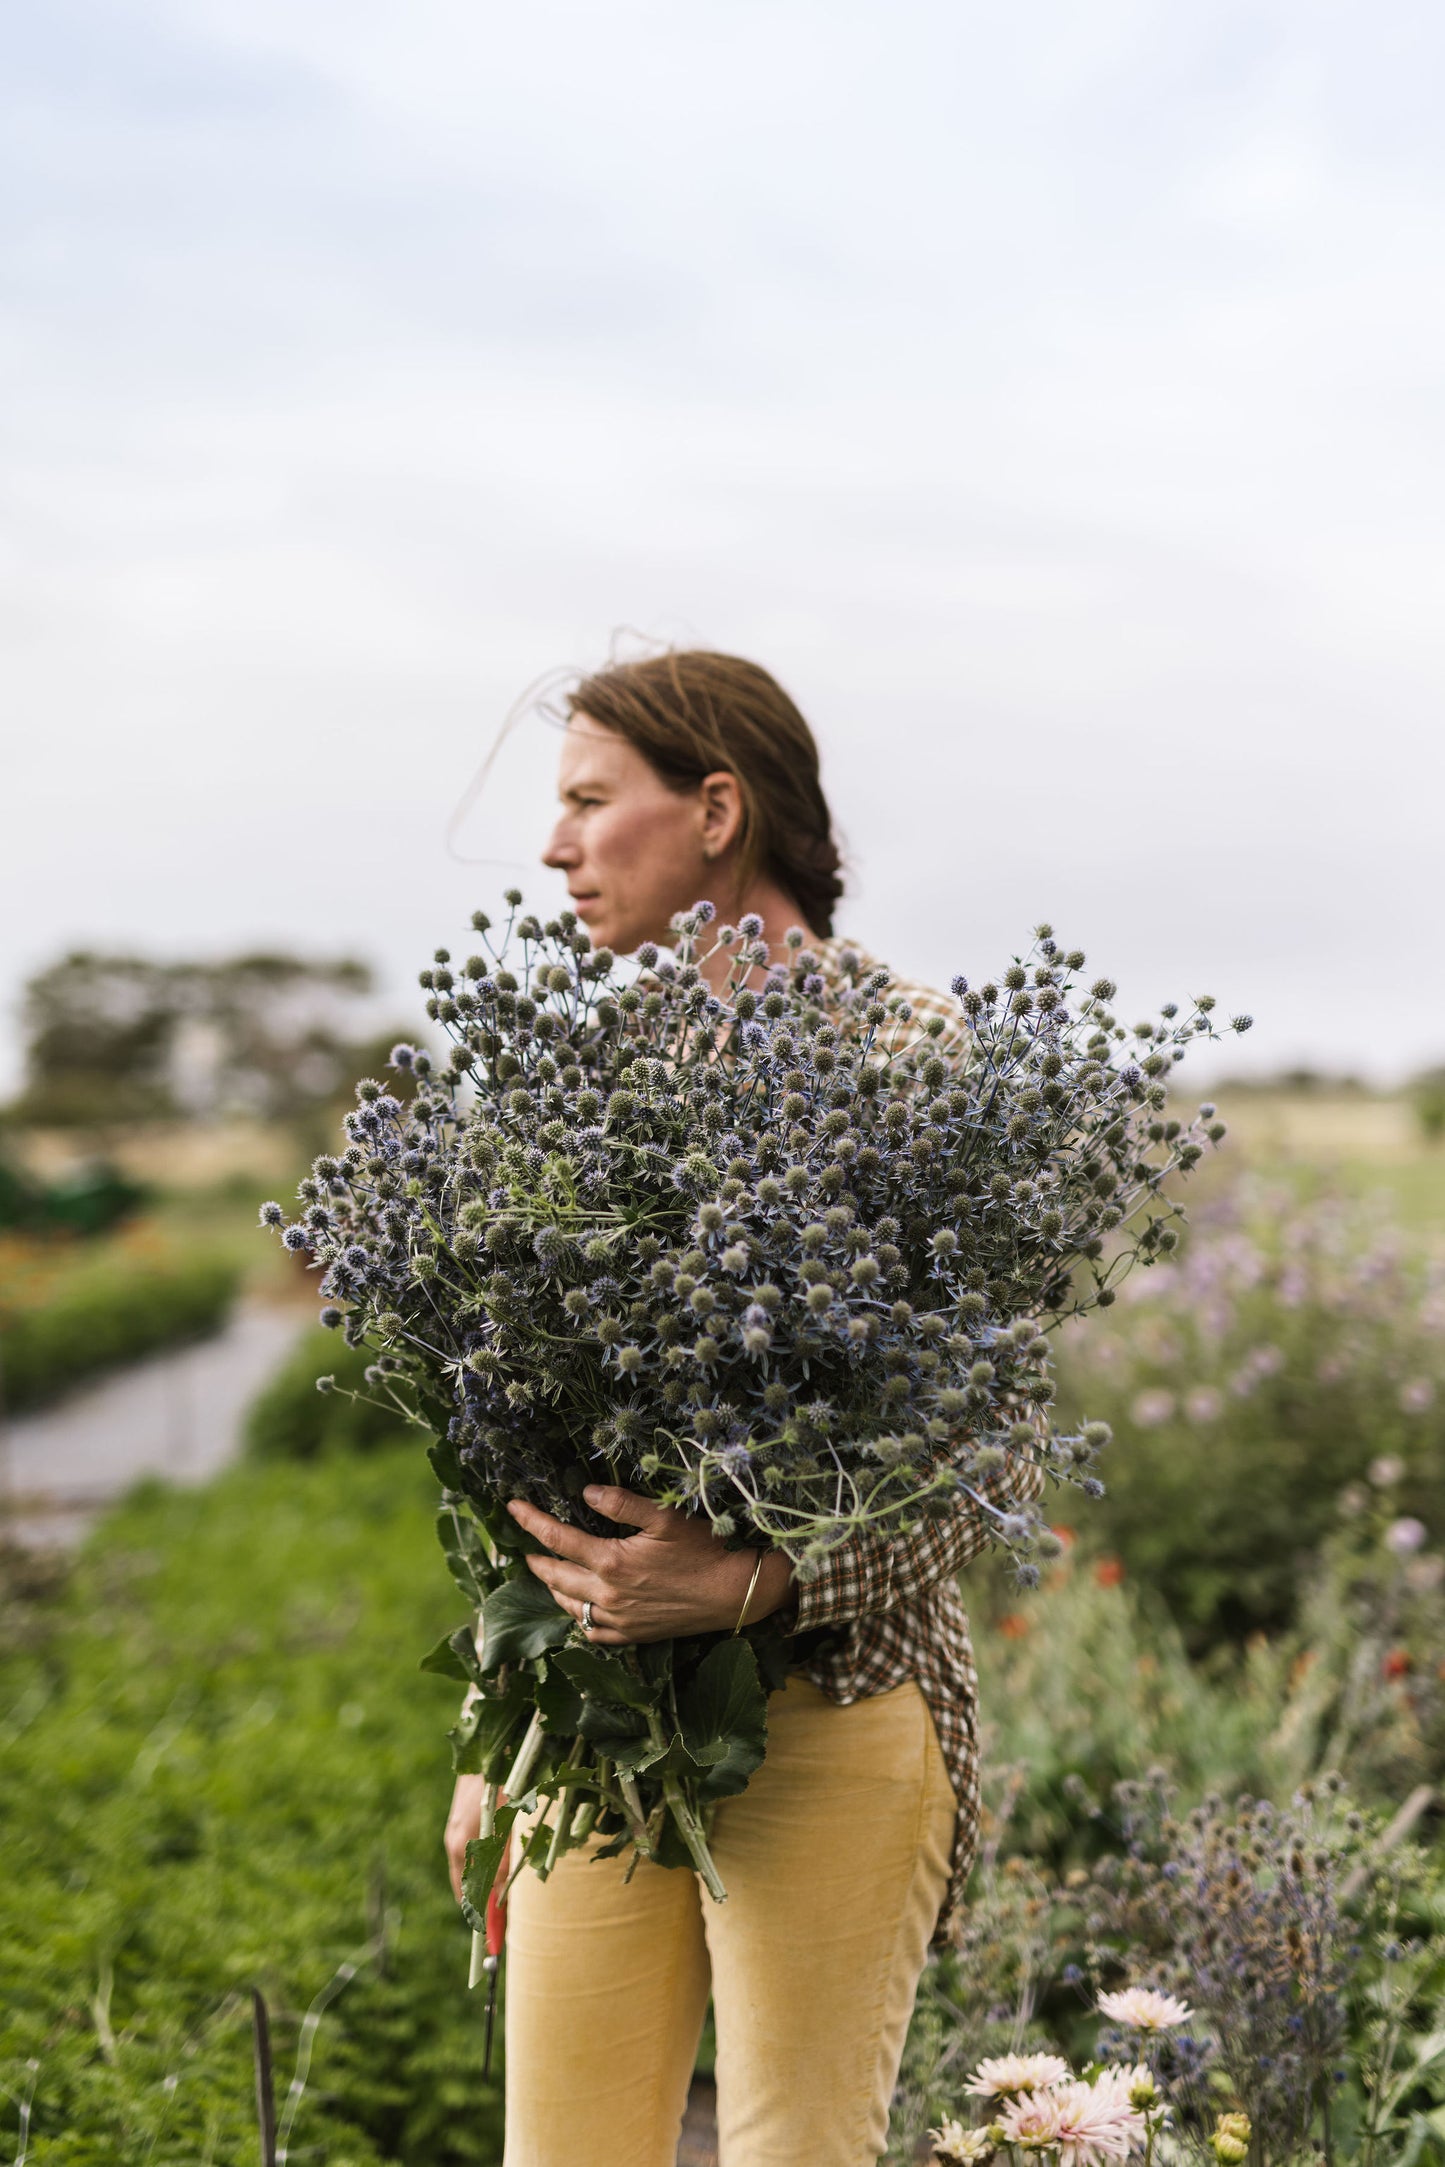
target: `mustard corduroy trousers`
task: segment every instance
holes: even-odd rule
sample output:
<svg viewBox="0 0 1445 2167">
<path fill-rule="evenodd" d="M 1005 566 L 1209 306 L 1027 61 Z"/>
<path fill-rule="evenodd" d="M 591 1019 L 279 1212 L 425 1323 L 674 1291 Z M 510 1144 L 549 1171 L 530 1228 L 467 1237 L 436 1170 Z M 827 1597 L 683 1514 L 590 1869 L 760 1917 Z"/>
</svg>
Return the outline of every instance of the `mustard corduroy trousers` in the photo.
<svg viewBox="0 0 1445 2167">
<path fill-rule="evenodd" d="M 505 2167 L 672 2167 L 709 1991 L 716 2016 L 720 2167 L 873 2167 L 887 2140 L 888 2109 L 917 1985 L 947 1883 L 956 1805 L 927 1706 L 914 1682 L 842 1708 L 798 1676 L 770 1698 L 767 1759 L 743 1795 L 718 1807 L 711 1844 L 729 1899 L 714 1905 L 691 1873 L 641 1864 L 624 1888 L 625 1862 L 569 1853 L 545 1883 L 526 1870 L 513 1887 L 508 1939 Z"/>
</svg>

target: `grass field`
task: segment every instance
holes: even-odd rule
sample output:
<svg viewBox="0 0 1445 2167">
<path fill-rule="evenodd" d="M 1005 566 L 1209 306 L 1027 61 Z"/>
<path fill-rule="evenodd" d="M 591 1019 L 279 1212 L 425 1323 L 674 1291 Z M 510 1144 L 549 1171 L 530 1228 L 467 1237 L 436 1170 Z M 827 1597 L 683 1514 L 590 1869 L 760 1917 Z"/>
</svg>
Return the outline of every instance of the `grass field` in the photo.
<svg viewBox="0 0 1445 2167">
<path fill-rule="evenodd" d="M 1405 1097 L 1346 1092 L 1234 1091 L 1221 1086 L 1218 1103 L 1231 1135 L 1212 1178 L 1223 1178 L 1239 1164 L 1302 1185 L 1332 1183 L 1355 1195 L 1377 1197 L 1406 1232 L 1425 1238 L 1445 1236 L 1445 1146 L 1426 1143 L 1413 1107 Z"/>
</svg>

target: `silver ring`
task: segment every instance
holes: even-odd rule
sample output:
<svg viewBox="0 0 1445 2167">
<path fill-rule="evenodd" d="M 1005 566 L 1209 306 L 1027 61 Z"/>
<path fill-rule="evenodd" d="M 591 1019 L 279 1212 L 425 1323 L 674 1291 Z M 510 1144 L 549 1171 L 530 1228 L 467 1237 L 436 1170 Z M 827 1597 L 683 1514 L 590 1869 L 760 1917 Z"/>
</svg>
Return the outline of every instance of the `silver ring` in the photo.
<svg viewBox="0 0 1445 2167">
<path fill-rule="evenodd" d="M 590 1634 L 593 1630 L 593 1604 L 589 1599 L 583 1602 L 581 1617 L 581 1622 L 584 1633 Z"/>
</svg>

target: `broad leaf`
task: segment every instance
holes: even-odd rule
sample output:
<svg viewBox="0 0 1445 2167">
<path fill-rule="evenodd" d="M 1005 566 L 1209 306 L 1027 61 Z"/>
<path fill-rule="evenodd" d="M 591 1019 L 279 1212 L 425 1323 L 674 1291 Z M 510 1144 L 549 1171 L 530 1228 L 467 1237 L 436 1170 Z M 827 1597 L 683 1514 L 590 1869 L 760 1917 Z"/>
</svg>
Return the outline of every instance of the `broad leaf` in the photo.
<svg viewBox="0 0 1445 2167">
<path fill-rule="evenodd" d="M 532 1682 L 532 1696 L 549 1732 L 559 1736 L 577 1731 L 583 1715 L 585 1705 L 582 1696 L 565 1672 L 557 1668 L 559 1657 L 547 1658 L 544 1675 Z"/>
<path fill-rule="evenodd" d="M 499 1781 L 532 1708 L 527 1675 L 519 1672 L 511 1680 L 507 1694 L 499 1698 L 474 1696 L 450 1733 L 455 1773 L 478 1773 Z"/>
<path fill-rule="evenodd" d="M 696 1775 L 696 1767 L 675 1733 L 671 1739 L 657 1745 L 649 1735 L 608 1745 L 607 1750 L 618 1770 L 625 1774 L 655 1773 L 659 1776 L 669 1773 Z"/>
<path fill-rule="evenodd" d="M 482 1671 L 491 1672 L 504 1662 L 532 1659 L 561 1644 L 572 1630 L 574 1619 L 557 1605 L 545 1585 L 525 1568 L 517 1577 L 502 1584 L 487 1598 L 483 1608 L 483 1641 L 481 1661 Z"/>
<path fill-rule="evenodd" d="M 506 1509 L 504 1504 L 497 1503 L 485 1510 L 478 1509 L 477 1516 L 496 1550 L 509 1556 L 524 1557 L 542 1552 L 545 1546 L 521 1526 Z"/>
<path fill-rule="evenodd" d="M 638 1645 L 633 1651 L 649 1683 L 658 1688 L 666 1684 L 673 1674 L 674 1643 L 670 1638 Z"/>
<path fill-rule="evenodd" d="M 616 1704 L 606 1704 L 590 1700 L 585 1702 L 576 1728 L 583 1738 L 598 1745 L 604 1753 L 614 1757 L 618 1747 L 629 1741 L 648 1738 L 648 1727 L 643 1714 Z"/>
<path fill-rule="evenodd" d="M 442 1433 L 427 1447 L 427 1457 L 443 1489 L 451 1491 L 459 1490 L 462 1483 L 462 1470 L 456 1446 L 445 1435 L 446 1423 L 441 1424 Z"/>
<path fill-rule="evenodd" d="M 470 1604 L 479 1609 L 496 1581 L 496 1570 L 488 1556 L 481 1534 L 473 1520 L 456 1505 L 445 1502 L 437 1511 L 436 1532 L 454 1582 Z"/>
<path fill-rule="evenodd" d="M 766 1743 L 766 1699 L 753 1650 L 745 1638 L 737 1637 L 721 1641 L 704 1659 L 678 1703 L 684 1743 L 694 1762 L 704 1771 L 699 1795 L 706 1801 L 739 1794 L 764 1758 Z"/>
<path fill-rule="evenodd" d="M 473 1839 L 467 1844 L 462 1881 L 462 1909 L 469 1925 L 477 1932 L 485 1933 L 487 1904 L 518 1808 L 504 1803 L 497 1809 L 493 1831 L 489 1836 Z"/>
<path fill-rule="evenodd" d="M 421 1659 L 418 1667 L 422 1670 L 468 1683 L 479 1683 L 482 1675 L 476 1656 L 473 1628 L 464 1625 L 439 1642 Z"/>
<path fill-rule="evenodd" d="M 432 1430 L 438 1444 L 446 1444 L 453 1409 L 434 1395 L 427 1392 L 418 1385 L 416 1389 L 418 1408 L 423 1420 Z M 448 1484 L 449 1488 L 460 1484 Z"/>
<path fill-rule="evenodd" d="M 749 1644 L 753 1649 L 764 1690 L 768 1693 L 782 1689 L 786 1683 L 795 1653 L 789 1637 L 769 1619 L 757 1631 L 747 1636 Z"/>
<path fill-rule="evenodd" d="M 557 1665 L 589 1700 L 641 1710 L 656 1706 L 658 1698 L 622 1658 L 610 1656 L 592 1648 L 570 1647 L 562 1650 L 555 1659 Z"/>
</svg>

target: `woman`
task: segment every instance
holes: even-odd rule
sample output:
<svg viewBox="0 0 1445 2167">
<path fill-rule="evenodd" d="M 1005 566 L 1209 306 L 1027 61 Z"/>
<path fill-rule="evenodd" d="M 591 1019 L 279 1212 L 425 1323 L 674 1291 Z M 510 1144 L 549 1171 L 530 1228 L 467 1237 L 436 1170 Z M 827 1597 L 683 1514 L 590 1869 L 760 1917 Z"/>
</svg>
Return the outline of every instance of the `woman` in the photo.
<svg viewBox="0 0 1445 2167">
<path fill-rule="evenodd" d="M 955 1574 L 990 1538 L 984 1515 L 968 1502 L 914 1536 L 857 1538 L 833 1550 L 818 1578 L 797 1585 L 782 1553 L 725 1550 L 703 1521 L 601 1486 L 586 1501 L 634 1533 L 599 1541 L 518 1500 L 512 1514 L 544 1547 L 530 1567 L 601 1646 L 720 1631 L 785 1610 L 797 1666 L 770 1704 L 767 1760 L 744 1794 L 718 1807 L 711 1844 L 729 1899 L 714 1906 L 690 1874 L 641 1863 L 625 1886 L 626 1862 L 570 1853 L 545 1883 L 524 1872 L 511 1895 L 506 2019 L 508 2167 L 671 2167 L 709 1991 L 716 2018 L 720 2155 L 725 2167 L 871 2167 L 886 2144 L 889 2103 L 927 1945 L 960 1896 L 977 1833 L 976 1680 Z M 672 914 L 707 896 L 725 921 L 755 913 L 780 960 L 788 928 L 802 925 L 827 977 L 838 968 L 832 926 L 840 863 L 810 730 L 792 701 L 761 667 L 717 653 L 677 652 L 599 672 L 570 694 L 560 773 L 561 812 L 544 861 L 565 874 L 573 907 L 596 943 L 623 953 L 666 936 Z M 478 1833 L 482 1779 L 459 1778 L 444 1839 L 457 1894 L 466 1842 Z M 916 1015 L 954 1014 L 944 996 L 906 986 Z M 1032 1469 L 1021 1472 L 1015 1494 L 1037 1494 Z"/>
</svg>

